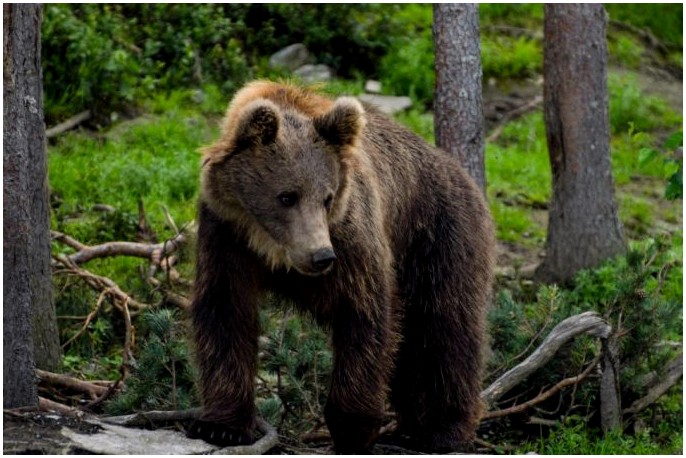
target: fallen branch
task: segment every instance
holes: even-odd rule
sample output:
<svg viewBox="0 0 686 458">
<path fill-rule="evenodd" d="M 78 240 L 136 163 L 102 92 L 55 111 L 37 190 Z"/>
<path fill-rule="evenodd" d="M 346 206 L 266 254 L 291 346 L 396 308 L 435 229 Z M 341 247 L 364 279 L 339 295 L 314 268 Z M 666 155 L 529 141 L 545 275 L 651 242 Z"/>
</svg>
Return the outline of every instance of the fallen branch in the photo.
<svg viewBox="0 0 686 458">
<path fill-rule="evenodd" d="M 565 379 L 559 382 L 550 389 L 540 394 L 534 398 L 523 403 L 513 406 L 509 408 L 486 413 L 482 416 L 481 421 L 505 416 L 521 412 L 535 405 L 544 401 L 564 388 L 568 386 L 577 384 L 587 377 L 600 360 L 602 355 L 598 355 L 587 367 L 583 372 L 576 376 Z"/>
<path fill-rule="evenodd" d="M 508 112 L 500 121 L 491 134 L 487 137 L 486 142 L 491 143 L 495 142 L 502 132 L 506 124 L 538 108 L 543 103 L 543 96 L 537 95 L 527 103 Z"/>
<path fill-rule="evenodd" d="M 86 381 L 79 380 L 64 374 L 58 374 L 38 369 L 34 370 L 42 383 L 43 382 L 51 385 L 55 385 L 70 389 L 87 394 L 92 398 L 96 398 L 107 392 L 107 388 L 102 386 L 96 385 Z"/>
<path fill-rule="evenodd" d="M 170 239 L 160 243 L 154 244 L 115 241 L 93 246 L 85 245 L 66 235 L 56 231 L 51 231 L 51 235 L 52 239 L 62 242 L 77 250 L 77 252 L 66 256 L 70 261 L 77 265 L 83 264 L 94 259 L 99 258 L 117 256 L 129 256 L 150 259 L 154 264 L 159 265 L 164 258 L 175 252 L 188 240 L 184 233 L 179 233 Z"/>
<path fill-rule="evenodd" d="M 100 295 L 96 303 L 95 307 L 86 317 L 82 328 L 62 345 L 63 350 L 65 348 L 78 337 L 85 332 L 88 326 L 100 309 L 102 304 L 109 289 L 105 289 Z"/>
<path fill-rule="evenodd" d="M 133 414 L 100 418 L 103 422 L 121 426 L 134 427 L 147 427 L 157 422 L 167 422 L 191 420 L 199 418 L 202 412 L 202 408 L 192 408 L 192 409 L 173 411 L 154 411 L 140 412 Z"/>
<path fill-rule="evenodd" d="M 611 327 L 595 312 L 587 312 L 567 318 L 559 323 L 551 332 L 537 349 L 525 360 L 501 376 L 481 393 L 481 397 L 487 406 L 491 406 L 502 396 L 548 362 L 562 346 L 580 334 L 586 333 L 600 337 L 607 337 L 611 331 Z"/>
<path fill-rule="evenodd" d="M 149 426 L 157 422 L 167 422 L 191 420 L 199 418 L 202 412 L 201 407 L 192 409 L 177 411 L 153 411 L 136 413 L 136 414 L 113 417 L 106 417 L 101 419 L 103 422 L 123 426 L 138 426 L 140 427 Z M 264 435 L 252 445 L 224 447 L 213 452 L 212 454 L 224 455 L 260 455 L 265 453 L 278 444 L 278 434 L 275 428 L 258 416 L 257 421 L 258 431 Z"/>
<path fill-rule="evenodd" d="M 85 413 L 80 410 L 39 396 L 38 406 L 40 410 L 45 411 L 53 411 L 68 416 L 78 418 L 84 417 Z"/>
<path fill-rule="evenodd" d="M 678 356 L 671 360 L 667 367 L 667 370 L 664 376 L 656 379 L 656 383 L 649 388 L 647 395 L 633 402 L 631 406 L 622 411 L 623 415 L 635 414 L 643 410 L 654 402 L 665 393 L 681 379 L 683 375 L 683 353 L 680 353 Z"/>
<path fill-rule="evenodd" d="M 132 298 L 118 287 L 119 286 L 110 279 L 106 277 L 100 276 L 79 267 L 65 255 L 53 255 L 53 259 L 64 266 L 65 270 L 55 272 L 58 273 L 67 273 L 79 276 L 94 289 L 99 292 L 105 291 L 106 295 L 110 297 L 112 303 L 121 311 L 123 311 L 123 302 L 132 307 L 137 310 L 130 314 L 135 315 L 141 311 L 149 307 L 149 305 L 138 301 Z"/>
<path fill-rule="evenodd" d="M 90 118 L 91 114 L 90 110 L 86 110 L 79 113 L 63 122 L 45 130 L 46 139 L 52 138 L 60 134 L 72 129 Z"/>
</svg>

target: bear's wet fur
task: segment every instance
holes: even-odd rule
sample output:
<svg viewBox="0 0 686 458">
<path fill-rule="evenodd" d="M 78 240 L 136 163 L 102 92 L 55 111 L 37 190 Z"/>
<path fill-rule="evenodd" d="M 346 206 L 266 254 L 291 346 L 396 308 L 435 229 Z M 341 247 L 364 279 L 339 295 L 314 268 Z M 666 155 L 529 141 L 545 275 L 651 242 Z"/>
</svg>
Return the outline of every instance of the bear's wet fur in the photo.
<svg viewBox="0 0 686 458">
<path fill-rule="evenodd" d="M 291 300 L 331 332 L 334 361 L 331 387 L 324 413 L 337 453 L 367 453 L 378 436 L 387 399 L 397 413 L 398 433 L 429 451 L 450 450 L 473 439 L 481 411 L 480 388 L 486 307 L 492 284 L 494 245 L 492 222 L 481 191 L 454 158 L 433 147 L 374 108 L 347 96 L 335 100 L 292 84 L 257 81 L 239 90 L 228 108 L 220 140 L 204 149 L 199 216 L 197 268 L 191 313 L 204 414 L 189 430 L 189 435 L 224 445 L 252 442 L 255 436 L 254 382 L 257 372 L 258 335 L 258 303 L 267 291 Z"/>
</svg>

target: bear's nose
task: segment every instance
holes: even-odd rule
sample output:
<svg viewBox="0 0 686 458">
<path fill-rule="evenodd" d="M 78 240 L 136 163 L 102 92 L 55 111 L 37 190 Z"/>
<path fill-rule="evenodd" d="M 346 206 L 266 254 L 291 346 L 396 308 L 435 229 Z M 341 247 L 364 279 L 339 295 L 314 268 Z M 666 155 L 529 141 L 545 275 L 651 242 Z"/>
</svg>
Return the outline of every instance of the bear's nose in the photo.
<svg viewBox="0 0 686 458">
<path fill-rule="evenodd" d="M 336 257 L 333 249 L 329 248 L 325 248 L 317 251 L 313 254 L 311 259 L 312 267 L 316 270 L 321 272 L 325 270 L 332 265 Z"/>
</svg>

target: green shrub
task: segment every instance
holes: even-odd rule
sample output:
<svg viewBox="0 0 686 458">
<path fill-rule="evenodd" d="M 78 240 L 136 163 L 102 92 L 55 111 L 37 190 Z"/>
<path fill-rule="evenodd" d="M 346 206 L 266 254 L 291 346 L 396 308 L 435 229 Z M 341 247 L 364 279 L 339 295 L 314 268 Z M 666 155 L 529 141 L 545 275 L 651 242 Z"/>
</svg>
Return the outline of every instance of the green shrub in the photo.
<svg viewBox="0 0 686 458">
<path fill-rule="evenodd" d="M 484 78 L 492 77 L 501 79 L 520 78 L 529 77 L 542 72 L 543 60 L 541 44 L 539 40 L 523 37 L 514 39 L 503 36 L 497 35 L 493 36 L 484 36 L 482 40 L 482 65 Z"/>
<path fill-rule="evenodd" d="M 53 4 L 46 6 L 43 27 L 42 48 L 46 115 L 49 122 L 84 109 L 91 109 L 103 120 L 107 121 L 111 110 L 116 110 L 136 102 L 156 89 L 170 89 L 179 86 L 198 85 L 202 82 L 215 82 L 228 91 L 237 88 L 250 74 L 238 42 L 233 37 L 238 26 L 223 14 L 219 5 L 163 4 Z"/>
<path fill-rule="evenodd" d="M 657 3 L 632 3 L 628 4 L 608 3 L 605 6 L 611 20 L 615 20 L 628 23 L 639 28 L 648 28 L 650 32 L 668 44 L 677 47 L 682 47 L 683 37 L 683 5 L 680 3 L 669 4 Z"/>
<path fill-rule="evenodd" d="M 615 59 L 620 64 L 629 68 L 639 68 L 645 49 L 643 46 L 630 36 L 624 34 L 620 34 L 615 37 L 612 36 L 608 37 L 608 51 L 611 58 Z"/>
<path fill-rule="evenodd" d="M 410 96 L 414 100 L 425 106 L 429 106 L 433 102 L 435 79 L 433 40 L 423 35 L 419 37 L 397 40 L 389 52 L 381 61 L 380 68 L 382 87 L 385 93 Z"/>
<path fill-rule="evenodd" d="M 119 415 L 141 410 L 183 410 L 197 404 L 197 395 L 195 391 L 195 373 L 189 361 L 189 352 L 177 311 L 166 309 L 145 311 L 142 317 L 140 329 L 137 335 L 141 341 L 137 348 L 136 359 L 131 361 L 132 369 L 131 376 L 127 378 L 125 390 L 121 392 L 106 405 L 106 411 L 110 414 Z"/>
</svg>

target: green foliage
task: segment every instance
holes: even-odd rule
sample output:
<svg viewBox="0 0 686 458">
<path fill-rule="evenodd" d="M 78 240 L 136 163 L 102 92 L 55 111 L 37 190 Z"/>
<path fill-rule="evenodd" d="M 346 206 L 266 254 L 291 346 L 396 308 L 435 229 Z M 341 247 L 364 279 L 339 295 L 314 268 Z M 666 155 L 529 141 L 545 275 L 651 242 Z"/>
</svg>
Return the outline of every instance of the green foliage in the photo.
<svg viewBox="0 0 686 458">
<path fill-rule="evenodd" d="M 570 295 L 568 314 L 576 313 L 582 310 L 595 309 L 608 319 L 615 329 L 627 329 L 620 339 L 620 358 L 623 369 L 621 380 L 623 387 L 636 389 L 637 376 L 661 368 L 673 352 L 670 348 L 657 345 L 662 339 L 675 338 L 682 335 L 682 305 L 680 288 L 673 284 L 682 276 L 682 256 L 674 245 L 678 240 L 673 241 L 664 236 L 632 244 L 626 256 L 609 261 L 597 269 L 580 272 L 575 281 L 575 286 Z M 667 283 L 668 288 L 663 290 Z"/>
<path fill-rule="evenodd" d="M 540 40 L 525 37 L 513 38 L 501 35 L 484 36 L 482 40 L 482 66 L 484 78 L 513 79 L 530 77 L 542 73 L 543 61 L 542 48 Z"/>
<path fill-rule="evenodd" d="M 676 149 L 683 146 L 683 131 L 678 131 L 667 138 L 663 146 L 667 153 L 662 153 L 656 149 L 650 148 L 640 148 L 638 160 L 640 165 L 645 165 L 656 160 L 661 157 L 663 166 L 664 176 L 667 180 L 667 186 L 665 192 L 665 198 L 672 200 L 678 199 L 683 197 L 683 159 L 682 154 L 676 154 Z"/>
<path fill-rule="evenodd" d="M 106 409 L 109 414 L 124 414 L 139 410 L 173 410 L 189 408 L 197 402 L 194 390 L 194 372 L 189 363 L 188 347 L 183 337 L 183 328 L 175 311 L 166 309 L 145 311 L 141 324 L 141 329 L 137 336 L 140 341 L 136 353 L 136 359 L 131 362 L 132 374 L 127 380 L 126 389 L 107 404 Z"/>
<path fill-rule="evenodd" d="M 497 143 L 486 144 L 486 169 L 489 201 L 496 224 L 498 239 L 511 242 L 521 241 L 528 245 L 541 243 L 545 237 L 545 231 L 540 220 L 533 219 L 532 210 L 545 208 L 550 197 L 551 187 L 551 175 L 543 119 L 539 112 L 517 120 L 505 126 Z"/>
<path fill-rule="evenodd" d="M 608 37 L 608 49 L 610 57 L 612 58 L 625 67 L 639 69 L 645 49 L 636 39 L 629 35 L 619 34 L 620 35 Z"/>
<path fill-rule="evenodd" d="M 387 51 L 391 37 L 402 33 L 393 19 L 398 7 L 394 5 L 366 4 L 274 4 L 224 4 L 224 11 L 227 17 L 235 18 L 245 26 L 245 32 L 239 37 L 244 49 L 250 52 L 250 60 L 254 62 L 277 51 L 281 48 L 294 43 L 303 43 L 319 62 L 329 65 L 336 69 L 339 75 L 349 77 L 358 72 L 373 75 L 378 59 Z"/>
<path fill-rule="evenodd" d="M 159 116 L 141 119 L 119 125 L 100 138 L 81 135 L 67 135 L 51 148 L 49 156 L 50 184 L 53 196 L 54 228 L 69 233 L 85 243 L 108 241 L 119 238 L 132 241 L 137 226 L 138 202 L 143 201 L 149 223 L 156 228 L 163 228 L 165 224 L 164 210 L 165 206 L 176 221 L 187 222 L 194 218 L 200 160 L 197 150 L 202 144 L 207 144 L 216 131 L 211 128 L 207 119 L 177 108 Z M 95 204 L 108 204 L 117 210 L 112 213 L 98 213 L 91 210 Z M 165 105 L 159 96 L 154 103 Z M 170 230 L 158 236 L 172 235 Z"/>
<path fill-rule="evenodd" d="M 579 455 L 645 455 L 681 454 L 682 442 L 680 435 L 673 436 L 666 441 L 653 437 L 648 430 L 634 435 L 625 435 L 615 431 L 603 436 L 595 429 L 589 429 L 587 421 L 583 418 L 578 416 L 568 416 L 560 429 L 553 430 L 548 437 L 542 437 L 536 442 L 530 442 L 519 448 L 517 452 L 523 454 L 534 452 L 539 454 L 562 455 L 574 454 Z"/>
<path fill-rule="evenodd" d="M 525 4 L 503 3 L 479 3 L 479 12 L 480 20 L 483 25 L 493 24 L 502 25 L 506 25 L 512 27 L 529 27 L 542 24 L 543 18 L 543 4 Z"/>
<path fill-rule="evenodd" d="M 621 399 L 625 406 L 646 395 L 646 387 L 639 383 L 642 377 L 653 371 L 661 372 L 678 351 L 660 343 L 666 341 L 682 341 L 683 316 L 682 312 L 683 278 L 682 259 L 682 238 L 680 234 L 646 239 L 632 243 L 626 255 L 608 261 L 597 268 L 579 272 L 570 288 L 562 289 L 555 286 L 540 286 L 535 298 L 520 287 L 500 290 L 488 318 L 491 347 L 486 384 L 519 362 L 536 347 L 557 323 L 570 316 L 587 311 L 597 311 L 610 323 L 617 337 L 619 356 Z M 673 389 L 655 405 L 632 420 L 651 426 L 636 436 L 616 434 L 602 437 L 596 429 L 598 410 L 597 384 L 586 382 L 560 397 L 539 405 L 537 416 L 545 416 L 549 410 L 554 420 L 565 419 L 561 426 L 551 430 L 550 436 L 527 442 L 520 452 L 533 451 L 558 454 L 581 453 L 653 453 L 680 448 L 682 406 L 680 390 Z M 526 398 L 566 377 L 579 374 L 600 349 L 591 337 L 581 336 L 561 350 L 556 358 L 504 397 L 511 399 Z"/>
<path fill-rule="evenodd" d="M 380 69 L 382 86 L 385 93 L 409 96 L 421 104 L 429 105 L 433 101 L 435 80 L 434 59 L 434 51 L 432 37 L 426 33 L 418 37 L 409 37 L 398 39 L 393 47 L 381 61 Z"/>
<path fill-rule="evenodd" d="M 164 4 L 54 4 L 46 6 L 43 30 L 43 63 L 46 116 L 50 120 L 88 108 L 108 118 L 110 112 L 132 103 L 156 89 L 169 89 L 182 85 L 200 84 L 200 80 L 220 84 L 226 90 L 233 90 L 250 75 L 239 44 L 233 37 L 237 25 L 224 15 L 220 5 Z"/>
<path fill-rule="evenodd" d="M 275 390 L 258 401 L 259 410 L 287 429 L 298 432 L 303 432 L 311 429 L 321 416 L 328 392 L 332 367 L 332 356 L 326 335 L 321 329 L 299 316 L 288 312 L 284 315 L 272 312 L 263 314 L 262 322 L 268 338 L 262 358 L 262 367 L 271 380 Z"/>
<path fill-rule="evenodd" d="M 653 34 L 668 44 L 675 46 L 682 47 L 683 41 L 683 5 L 679 3 L 668 4 L 664 3 L 634 3 L 630 4 L 606 3 L 605 8 L 609 15 L 610 19 L 628 23 L 634 26 L 642 29 L 647 28 Z"/>
</svg>

